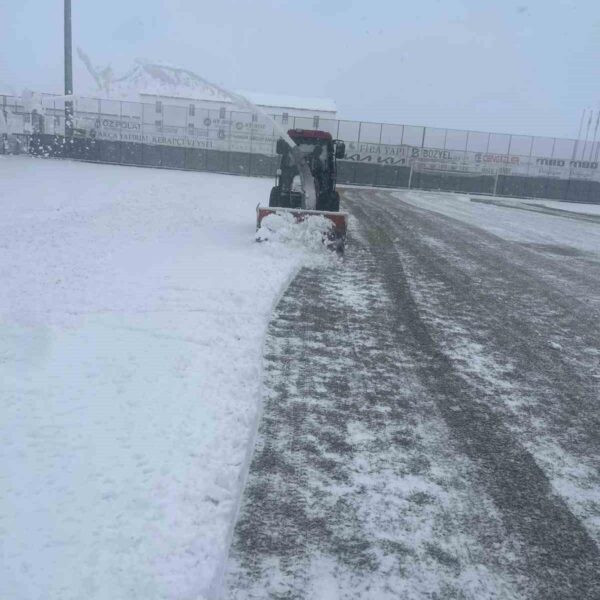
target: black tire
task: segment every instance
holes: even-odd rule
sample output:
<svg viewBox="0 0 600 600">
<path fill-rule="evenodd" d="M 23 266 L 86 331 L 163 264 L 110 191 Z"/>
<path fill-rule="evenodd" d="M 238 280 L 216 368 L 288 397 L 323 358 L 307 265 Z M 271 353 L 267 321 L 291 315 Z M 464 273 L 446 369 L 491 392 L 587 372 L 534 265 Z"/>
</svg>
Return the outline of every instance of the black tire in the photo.
<svg viewBox="0 0 600 600">
<path fill-rule="evenodd" d="M 328 210 L 332 212 L 339 212 L 340 206 L 340 198 L 339 194 L 336 190 L 330 198 L 329 208 Z"/>
<path fill-rule="evenodd" d="M 289 197 L 289 202 L 286 206 L 293 209 L 300 209 L 302 206 L 302 196 L 300 193 L 292 192 Z"/>
<path fill-rule="evenodd" d="M 269 207 L 281 207 L 281 203 L 282 197 L 281 199 L 280 189 L 278 186 L 274 186 L 271 191 L 270 193 L 269 202 Z"/>
<path fill-rule="evenodd" d="M 338 192 L 334 192 L 326 195 L 325 194 L 320 197 L 317 203 L 316 209 L 320 211 L 337 212 L 339 209 L 339 194 L 336 193 Z"/>
<path fill-rule="evenodd" d="M 329 196 L 325 195 L 321 195 L 317 198 L 316 207 L 315 205 L 316 210 L 321 211 L 328 211 L 329 209 Z"/>
</svg>

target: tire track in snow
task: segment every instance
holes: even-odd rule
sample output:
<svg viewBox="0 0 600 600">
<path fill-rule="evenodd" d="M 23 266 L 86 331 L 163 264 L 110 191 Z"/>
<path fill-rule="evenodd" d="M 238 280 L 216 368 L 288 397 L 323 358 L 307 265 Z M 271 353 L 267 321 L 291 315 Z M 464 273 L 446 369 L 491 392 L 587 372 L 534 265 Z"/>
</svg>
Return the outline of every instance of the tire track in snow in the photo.
<svg viewBox="0 0 600 600">
<path fill-rule="evenodd" d="M 412 259 L 411 275 L 433 279 L 434 271 L 451 291 L 444 296 L 445 316 L 450 323 L 463 308 L 475 311 L 482 327 L 489 323 L 484 314 L 493 315 L 496 310 L 506 317 L 493 329 L 496 336 L 516 339 L 517 343 L 504 349 L 513 352 L 531 369 L 538 367 L 544 375 L 559 375 L 550 379 L 558 393 L 552 394 L 551 386 L 545 386 L 544 392 L 554 405 L 564 401 L 569 387 L 576 388 L 566 398 L 586 408 L 594 421 L 593 398 L 572 365 L 555 360 L 548 353 L 536 354 L 522 336 L 530 333 L 520 319 L 510 319 L 510 312 L 517 308 L 517 302 L 508 307 L 490 297 L 482 298 L 471 284 L 468 268 L 459 270 L 445 257 L 420 240 L 421 233 L 426 232 L 443 239 L 443 228 L 463 255 L 471 242 L 471 259 L 481 264 L 490 254 L 480 242 L 473 244 L 473 228 L 445 218 L 415 210 L 397 201 L 386 202 L 381 193 L 373 195 L 364 192 L 352 194 L 350 206 L 361 221 L 386 250 L 382 255 L 387 273 L 384 280 L 399 304 L 398 316 L 403 315 L 418 345 L 414 352 L 421 352 L 421 379 L 430 391 L 454 437 L 456 444 L 478 466 L 482 484 L 502 514 L 507 528 L 524 542 L 529 575 L 536 583 L 536 598 L 600 598 L 600 554 L 597 545 L 563 500 L 555 494 L 545 473 L 504 423 L 501 411 L 494 409 L 493 395 L 477 387 L 455 368 L 455 364 L 438 344 L 435 328 L 444 329 L 443 325 L 423 316 L 427 310 L 426 302 L 434 301 L 441 288 L 428 287 L 429 296 L 415 300 L 403 268 L 408 256 Z M 589 451 L 598 440 L 596 429 L 583 419 L 577 425 L 582 432 L 581 442 Z M 506 278 L 505 285 L 511 282 L 511 266 L 498 250 L 502 243 L 496 238 L 493 263 Z M 516 271 L 512 273 L 513 294 L 523 294 Z M 386 260 L 394 240 L 398 240 L 396 259 Z M 502 286 L 497 283 L 497 292 L 501 296 Z M 483 232 L 477 232 L 477 237 L 487 237 Z M 526 332 L 516 329 L 517 322 Z"/>
<path fill-rule="evenodd" d="M 600 543 L 600 418 L 597 401 L 600 396 L 600 292 L 600 266 L 594 256 L 533 250 L 528 243 L 507 241 L 478 228 L 419 209 L 380 193 L 373 210 L 382 212 L 379 217 L 391 223 L 402 241 L 396 246 L 421 315 L 442 350 L 460 372 L 481 393 L 481 400 L 497 413 L 545 472 L 555 491 L 565 498 L 570 508 L 583 522 L 596 544 Z"/>
</svg>

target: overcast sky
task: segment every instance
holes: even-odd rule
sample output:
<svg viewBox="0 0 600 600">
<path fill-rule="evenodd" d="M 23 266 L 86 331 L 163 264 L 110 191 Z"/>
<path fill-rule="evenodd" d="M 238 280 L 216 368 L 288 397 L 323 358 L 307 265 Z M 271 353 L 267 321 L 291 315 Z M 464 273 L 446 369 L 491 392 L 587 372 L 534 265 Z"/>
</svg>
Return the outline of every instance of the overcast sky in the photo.
<svg viewBox="0 0 600 600">
<path fill-rule="evenodd" d="M 357 119 L 530 134 L 576 137 L 583 107 L 600 108 L 600 0 L 297 0 L 168 0 L 73 0 L 73 47 L 81 46 L 98 66 L 110 63 L 117 74 L 125 72 L 137 57 L 162 60 L 193 70 L 201 76 L 229 88 L 281 94 L 331 97 L 336 100 L 341 117 Z M 0 92 L 26 88 L 52 92 L 62 92 L 62 0 L 0 0 Z M 91 80 L 75 54 L 75 91 L 91 90 Z"/>
</svg>

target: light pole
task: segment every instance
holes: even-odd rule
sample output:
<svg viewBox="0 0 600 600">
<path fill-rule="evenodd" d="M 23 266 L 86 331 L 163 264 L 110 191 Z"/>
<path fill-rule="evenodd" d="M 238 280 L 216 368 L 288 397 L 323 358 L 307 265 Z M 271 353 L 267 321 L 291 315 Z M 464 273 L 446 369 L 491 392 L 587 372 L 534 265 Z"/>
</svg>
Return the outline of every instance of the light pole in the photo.
<svg viewBox="0 0 600 600">
<path fill-rule="evenodd" d="M 73 94 L 72 52 L 72 39 L 71 16 L 71 0 L 64 0 L 64 92 L 67 97 Z M 65 137 L 71 138 L 73 134 L 73 102 L 70 100 L 65 100 Z"/>
</svg>

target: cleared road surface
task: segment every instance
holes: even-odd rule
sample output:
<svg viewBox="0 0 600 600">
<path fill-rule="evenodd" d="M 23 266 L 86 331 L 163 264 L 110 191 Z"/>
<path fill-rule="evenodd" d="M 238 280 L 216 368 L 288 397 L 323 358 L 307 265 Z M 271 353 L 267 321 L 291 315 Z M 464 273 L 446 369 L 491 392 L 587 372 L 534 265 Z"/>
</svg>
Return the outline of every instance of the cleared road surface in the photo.
<svg viewBox="0 0 600 600">
<path fill-rule="evenodd" d="M 459 219 L 426 208 L 436 195 L 414 202 L 415 194 L 353 189 L 343 192 L 344 207 L 353 216 L 346 258 L 337 268 L 302 271 L 280 302 L 270 327 L 265 350 L 264 411 L 233 542 L 226 576 L 227 598 L 518 599 L 600 599 L 600 260 L 600 223 L 583 215 L 537 212 L 462 199 L 456 210 L 467 217 Z M 505 235 L 495 234 L 496 221 L 503 223 Z"/>
</svg>

